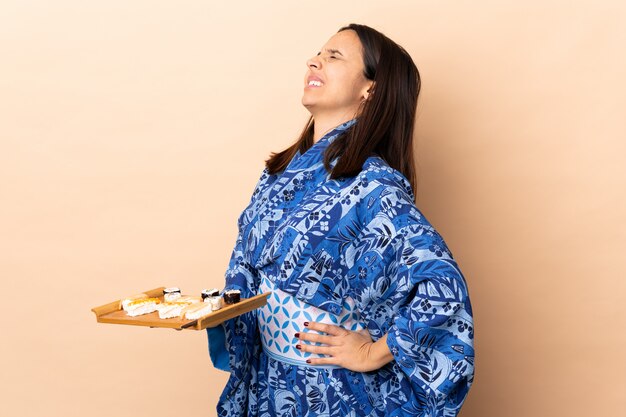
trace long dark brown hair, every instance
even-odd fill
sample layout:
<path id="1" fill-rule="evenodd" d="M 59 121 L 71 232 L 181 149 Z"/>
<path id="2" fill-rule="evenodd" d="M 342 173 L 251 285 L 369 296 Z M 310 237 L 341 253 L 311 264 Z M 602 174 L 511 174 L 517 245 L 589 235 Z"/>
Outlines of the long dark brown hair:
<path id="1" fill-rule="evenodd" d="M 374 82 L 368 98 L 362 102 L 357 112 L 357 122 L 329 145 L 324 156 L 324 165 L 327 171 L 331 172 L 330 178 L 351 177 L 362 171 L 362 167 L 366 159 L 373 154 L 380 156 L 393 168 L 402 173 L 410 183 L 415 195 L 417 183 L 413 145 L 413 135 L 417 102 L 420 89 L 420 77 L 418 69 L 405 49 L 378 31 L 368 26 L 353 23 L 341 28 L 338 32 L 345 30 L 355 30 L 362 45 L 365 78 Z M 301 133 L 299 139 L 290 147 L 278 153 L 273 153 L 265 162 L 270 174 L 275 174 L 284 170 L 299 149 L 302 154 L 313 145 L 314 121 L 312 115 Z M 335 157 L 339 157 L 331 171 L 330 163 Z"/>

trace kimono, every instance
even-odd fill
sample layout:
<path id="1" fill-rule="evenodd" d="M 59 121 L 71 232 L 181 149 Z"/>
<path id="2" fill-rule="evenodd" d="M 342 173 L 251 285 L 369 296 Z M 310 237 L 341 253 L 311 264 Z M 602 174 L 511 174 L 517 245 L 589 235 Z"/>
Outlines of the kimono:
<path id="1" fill-rule="evenodd" d="M 258 309 L 227 321 L 215 328 L 207 329 L 210 357 L 217 368 L 231 373 L 217 406 L 218 416 L 422 416 L 451 417 L 457 415 L 473 382 L 474 368 L 474 331 L 471 306 L 466 281 L 443 239 L 414 204 L 414 195 L 408 180 L 376 154 L 367 158 L 358 176 L 331 180 L 322 162 L 327 146 L 358 121 L 354 119 L 335 127 L 304 153 L 298 152 L 283 172 L 271 175 L 264 169 L 253 192 L 251 200 L 238 219 L 238 235 L 225 276 L 225 289 L 239 289 L 244 299 L 262 292 L 262 283 L 287 296 L 305 312 L 298 317 L 293 316 L 284 324 L 276 320 L 275 337 L 295 346 L 299 339 L 279 329 L 290 324 L 300 329 L 306 314 L 315 321 L 322 316 L 340 317 L 349 307 L 353 322 L 366 329 L 375 341 L 387 334 L 386 343 L 395 359 L 376 371 L 356 372 L 340 367 L 324 367 L 280 360 L 268 353 L 268 340 L 262 336 L 264 322 L 273 320 Z M 280 313 L 277 306 L 269 313 Z"/>

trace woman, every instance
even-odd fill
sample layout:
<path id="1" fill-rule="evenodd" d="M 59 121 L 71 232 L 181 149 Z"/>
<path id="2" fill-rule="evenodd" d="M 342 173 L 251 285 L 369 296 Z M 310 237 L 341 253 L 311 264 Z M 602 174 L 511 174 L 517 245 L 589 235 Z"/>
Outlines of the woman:
<path id="1" fill-rule="evenodd" d="M 244 298 L 271 291 L 267 305 L 208 330 L 210 355 L 216 367 L 232 373 L 218 403 L 219 416 L 456 416 L 473 381 L 474 363 L 472 312 L 466 282 L 442 238 L 414 205 L 415 176 L 412 139 L 420 76 L 408 53 L 382 34 L 367 26 L 351 24 L 333 35 L 318 54 L 308 60 L 302 102 L 312 115 L 296 144 L 268 159 L 249 203 L 238 219 L 239 233 L 226 275 L 226 289 L 240 289 Z"/>

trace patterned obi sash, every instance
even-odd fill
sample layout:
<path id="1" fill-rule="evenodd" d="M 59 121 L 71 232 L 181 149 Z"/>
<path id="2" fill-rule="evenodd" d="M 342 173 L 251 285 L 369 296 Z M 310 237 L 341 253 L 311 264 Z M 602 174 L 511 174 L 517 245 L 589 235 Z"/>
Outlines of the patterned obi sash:
<path id="1" fill-rule="evenodd" d="M 335 365 L 314 365 L 305 363 L 308 358 L 318 358 L 327 357 L 325 355 L 301 351 L 295 348 L 296 344 L 312 344 L 312 342 L 299 340 L 295 336 L 296 332 L 309 332 L 319 333 L 309 329 L 302 324 L 306 321 L 311 322 L 318 322 L 337 325 L 349 330 L 356 331 L 364 328 L 353 299 L 348 297 L 344 300 L 342 312 L 337 316 L 307 303 L 302 302 L 289 294 L 277 288 L 269 278 L 261 273 L 261 281 L 259 289 L 259 293 L 271 292 L 266 305 L 259 309 L 257 314 L 261 338 L 262 346 L 266 354 L 274 359 L 294 365 L 321 368 L 340 368 Z M 314 345 L 321 345 L 319 342 Z"/>

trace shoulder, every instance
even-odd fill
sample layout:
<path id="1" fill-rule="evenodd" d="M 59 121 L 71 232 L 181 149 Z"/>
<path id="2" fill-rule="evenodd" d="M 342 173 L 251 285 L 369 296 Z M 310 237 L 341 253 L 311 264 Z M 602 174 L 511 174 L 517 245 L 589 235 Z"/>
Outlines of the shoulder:
<path id="1" fill-rule="evenodd" d="M 371 156 L 363 163 L 363 168 L 362 175 L 370 181 L 392 189 L 400 193 L 408 200 L 414 202 L 414 192 L 410 183 L 406 177 L 399 171 L 391 167 L 385 160 L 378 156 Z"/>
<path id="2" fill-rule="evenodd" d="M 374 223 L 386 223 L 394 232 L 411 233 L 427 231 L 431 234 L 437 234 L 436 230 L 416 204 L 413 189 L 408 179 L 399 171 L 393 168 L 379 156 L 372 156 L 365 161 L 362 171 L 359 175 L 363 178 L 359 181 L 367 182 L 367 191 L 360 202 L 360 217 L 363 224 Z"/>
<path id="3" fill-rule="evenodd" d="M 278 175 L 269 173 L 269 170 L 266 165 L 262 170 L 259 176 L 253 191 L 252 196 L 253 199 L 257 197 L 264 189 L 273 184 L 278 177 Z"/>
<path id="4" fill-rule="evenodd" d="M 364 181 L 368 183 L 369 193 L 370 197 L 378 199 L 381 202 L 385 202 L 399 208 L 402 207 L 406 210 L 416 209 L 413 190 L 409 181 L 402 173 L 388 165 L 388 163 L 378 156 L 372 156 L 365 161 L 361 175 Z"/>

